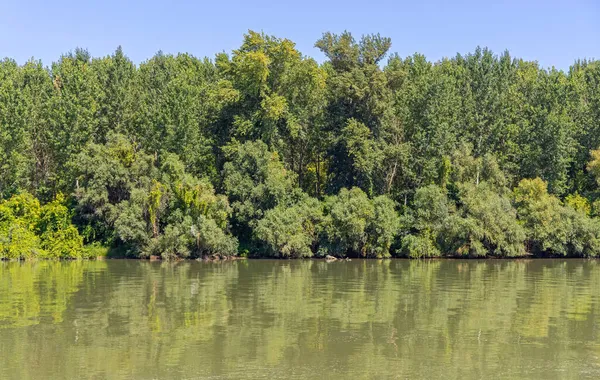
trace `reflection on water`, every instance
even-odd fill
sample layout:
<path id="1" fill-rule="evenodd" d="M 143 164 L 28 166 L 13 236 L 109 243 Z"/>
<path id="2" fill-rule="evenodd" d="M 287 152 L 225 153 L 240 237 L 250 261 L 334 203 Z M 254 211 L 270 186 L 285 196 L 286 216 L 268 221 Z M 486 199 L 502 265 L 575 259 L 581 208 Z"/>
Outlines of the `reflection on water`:
<path id="1" fill-rule="evenodd" d="M 259 260 L 218 263 L 162 263 L 131 261 L 0 263 L 0 378 L 19 379 L 146 379 L 169 378 L 254 379 L 325 378 L 340 379 L 395 378 L 517 378 L 571 379 L 600 377 L 600 262 L 583 260 L 483 261 L 409 261 L 401 260 L 340 262 Z"/>

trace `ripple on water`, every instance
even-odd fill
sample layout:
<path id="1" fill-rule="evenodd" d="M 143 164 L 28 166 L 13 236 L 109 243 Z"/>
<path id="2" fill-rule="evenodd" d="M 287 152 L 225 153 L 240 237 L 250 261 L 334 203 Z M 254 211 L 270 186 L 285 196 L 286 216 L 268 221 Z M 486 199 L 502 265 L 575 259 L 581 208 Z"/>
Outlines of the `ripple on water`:
<path id="1" fill-rule="evenodd" d="M 600 319 L 600 267 L 596 261 L 582 260 L 355 260 L 348 262 L 258 260 L 220 263 L 163 263 L 111 260 L 103 262 L 35 263 L 0 263 L 0 352 L 11 354 L 0 356 L 0 378 L 112 378 L 121 379 L 188 378 L 238 379 L 249 378 L 354 378 L 519 378 L 558 379 L 597 378 L 600 373 L 600 339 L 597 326 Z"/>

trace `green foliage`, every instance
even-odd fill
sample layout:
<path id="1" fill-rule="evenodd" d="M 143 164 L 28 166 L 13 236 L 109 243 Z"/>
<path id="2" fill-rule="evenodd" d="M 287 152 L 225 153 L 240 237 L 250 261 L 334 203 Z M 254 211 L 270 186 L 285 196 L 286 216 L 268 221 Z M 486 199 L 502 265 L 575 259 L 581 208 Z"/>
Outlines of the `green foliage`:
<path id="1" fill-rule="evenodd" d="M 81 258 L 83 254 L 83 240 L 76 228 L 71 222 L 70 213 L 64 204 L 64 199 L 61 194 L 52 202 L 41 206 L 38 200 L 28 193 L 23 193 L 13 196 L 7 200 L 0 202 L 0 259 L 58 258 L 66 259 Z"/>
<path id="2" fill-rule="evenodd" d="M 375 214 L 373 206 L 366 194 L 361 189 L 357 188 L 347 189 L 343 188 L 337 195 L 326 198 L 324 204 L 325 215 L 324 228 L 325 244 L 328 252 L 335 255 L 342 256 L 348 254 L 363 256 L 367 255 L 366 247 L 367 243 L 367 227 L 370 220 L 374 218 Z"/>
<path id="3" fill-rule="evenodd" d="M 95 243 L 84 246 L 83 257 L 94 259 L 102 259 L 108 257 L 110 253 L 110 248 L 102 245 L 96 242 Z"/>
<path id="4" fill-rule="evenodd" d="M 597 219 L 592 219 L 582 212 L 566 206 L 563 210 L 562 219 L 567 226 L 568 234 L 566 254 L 570 256 L 581 257 L 596 257 L 600 255 L 600 221 Z"/>
<path id="5" fill-rule="evenodd" d="M 323 217 L 322 207 L 319 201 L 313 198 L 308 197 L 291 206 L 280 205 L 266 212 L 264 218 L 259 221 L 254 231 L 256 238 L 264 243 L 267 247 L 267 254 L 277 257 L 311 257 L 315 248 L 318 243 L 320 230 Z"/>
<path id="6" fill-rule="evenodd" d="M 529 248 L 532 252 L 540 254 L 544 253 L 553 255 L 596 256 L 600 253 L 598 249 L 598 240 L 600 236 L 600 225 L 597 219 L 592 219 L 586 215 L 585 210 L 578 210 L 568 206 L 563 206 L 559 199 L 547 192 L 547 184 L 542 180 L 537 178 L 532 180 L 526 179 L 521 181 L 514 191 L 514 195 L 520 221 L 526 229 Z"/>
<path id="7" fill-rule="evenodd" d="M 400 219 L 396 211 L 394 202 L 386 196 L 378 196 L 371 200 L 374 210 L 374 216 L 370 221 L 367 227 L 367 244 L 365 251 L 367 256 L 381 258 L 390 256 L 390 249 L 397 235 L 400 223 Z"/>
<path id="8" fill-rule="evenodd" d="M 125 241 L 131 241 L 135 235 L 137 241 L 144 240 L 145 228 L 143 221 L 144 203 L 147 197 L 141 189 L 149 189 L 152 185 L 152 178 L 156 176 L 153 157 L 142 152 L 136 150 L 134 144 L 121 134 L 110 134 L 107 139 L 107 143 L 102 145 L 93 143 L 87 145 L 72 164 L 72 172 L 76 182 L 75 194 L 77 222 L 83 226 L 87 241 L 101 241 L 111 245 L 116 238 Z"/>
<path id="9" fill-rule="evenodd" d="M 435 185 L 430 185 L 417 189 L 415 194 L 412 213 L 414 220 L 414 227 L 418 230 L 430 230 L 436 232 L 440 232 L 450 215 L 454 210 L 443 189 Z"/>
<path id="10" fill-rule="evenodd" d="M 591 214 L 592 207 L 589 200 L 582 196 L 577 193 L 573 193 L 575 194 L 570 194 L 566 196 L 564 201 L 566 205 L 572 208 L 577 211 L 584 213 L 586 216 Z"/>
<path id="11" fill-rule="evenodd" d="M 204 60 L 185 54 L 170 55 L 160 52 L 136 67 L 119 46 L 112 55 L 93 59 L 85 49 L 75 49 L 47 67 L 35 59 L 21 65 L 10 59 L 0 60 L 0 197 L 3 201 L 1 242 L 4 258 L 85 256 L 80 243 L 101 245 L 137 257 L 153 254 L 169 258 L 235 254 L 238 240 L 253 256 L 306 257 L 317 253 L 386 258 L 391 250 L 410 257 L 455 256 L 520 256 L 524 254 L 597 256 L 600 170 L 600 64 L 593 60 L 576 61 L 566 73 L 484 48 L 432 62 L 420 54 L 404 57 L 390 53 L 391 39 L 375 34 L 355 39 L 351 33 L 324 33 L 315 45 L 327 58 L 322 64 L 302 54 L 290 40 L 248 30 L 239 48 Z M 56 195 L 65 193 L 68 203 Z"/>
<path id="12" fill-rule="evenodd" d="M 196 248 L 200 254 L 204 254 L 208 255 L 215 254 L 226 256 L 232 256 L 236 254 L 238 249 L 238 240 L 234 237 L 224 231 L 224 229 L 218 226 L 217 222 L 213 219 L 201 216 L 191 228 L 190 230 L 191 234 L 195 236 L 195 240 Z"/>
<path id="13" fill-rule="evenodd" d="M 223 176 L 223 185 L 234 211 L 234 218 L 240 228 L 255 227 L 258 220 L 262 218 L 265 212 L 281 204 L 288 204 L 294 199 L 297 187 L 295 187 L 296 177 L 294 173 L 287 170 L 279 158 L 278 154 L 269 151 L 266 144 L 259 140 L 258 141 L 248 142 L 230 147 L 228 155 L 229 161 L 224 165 Z"/>
<path id="14" fill-rule="evenodd" d="M 124 104 L 130 108 L 124 110 L 124 123 L 123 128 L 116 131 L 135 137 L 147 152 L 168 152 L 177 154 L 184 164 L 187 171 L 194 175 L 214 178 L 217 174 L 212 147 L 213 136 L 210 130 L 210 122 L 222 106 L 218 99 L 213 99 L 212 94 L 216 74 L 214 64 L 207 60 L 201 60 L 187 54 L 167 55 L 160 52 L 151 59 L 141 64 L 130 82 L 131 89 L 128 94 L 124 94 Z"/>
<path id="15" fill-rule="evenodd" d="M 341 130 L 340 143 L 344 148 L 345 152 L 344 155 L 350 163 L 343 175 L 347 177 L 345 184 L 353 184 L 362 188 L 368 193 L 372 193 L 373 185 L 374 166 L 377 162 L 375 155 L 376 153 L 376 147 L 372 139 L 370 130 L 363 124 L 354 119 L 349 119 L 347 125 Z"/>
<path id="16" fill-rule="evenodd" d="M 25 259 L 38 256 L 45 254 L 40 246 L 40 238 L 36 233 L 36 224 L 39 219 L 40 209 L 39 201 L 31 195 L 27 193 L 23 193 L 11 197 L 11 198 L 0 203 L 0 258 L 5 259 Z"/>
<path id="17" fill-rule="evenodd" d="M 386 257 L 390 255 L 389 250 L 397 232 L 397 227 L 400 221 L 394 210 L 393 202 L 384 196 L 373 199 L 369 199 L 367 195 L 360 189 L 356 187 L 349 190 L 344 188 L 337 195 L 328 197 L 324 200 L 323 241 L 323 252 L 339 256 L 351 255 L 363 257 Z"/>
<path id="18" fill-rule="evenodd" d="M 78 219 L 87 224 L 85 229 L 92 238 L 102 237 L 106 243 L 115 246 L 124 245 L 130 255 L 142 256 L 157 255 L 169 259 L 177 257 L 199 257 L 206 254 L 233 255 L 237 250 L 237 240 L 228 233 L 228 221 L 231 211 L 227 199 L 222 196 L 215 195 L 213 187 L 207 180 L 198 178 L 186 172 L 183 164 L 175 154 L 169 153 L 154 157 L 136 149 L 123 135 L 110 135 L 105 145 L 91 144 L 82 151 L 74 165 L 78 186 L 76 193 Z"/>
<path id="19" fill-rule="evenodd" d="M 482 157 L 473 157 L 470 145 L 463 145 L 457 150 L 453 152 L 451 163 L 451 181 L 456 184 L 465 183 L 469 183 L 477 185 L 481 182 L 486 182 L 492 186 L 500 190 L 507 185 L 507 180 L 505 174 L 501 169 L 495 157 L 491 154 L 487 154 Z"/>
<path id="20" fill-rule="evenodd" d="M 595 179 L 598 184 L 600 185 L 600 149 L 598 150 L 594 150 L 590 152 L 591 157 L 592 159 L 588 162 L 587 167 L 587 169 L 590 173 Z"/>
<path id="21" fill-rule="evenodd" d="M 30 62 L 21 68 L 12 60 L 6 59 L 0 62 L 0 192 L 0 196 L 9 196 L 21 188 L 26 188 L 32 186 L 29 176 L 34 166 L 34 151 L 32 150 L 31 131 L 38 121 L 33 114 L 40 109 L 32 104 L 33 99 L 27 83 L 32 75 L 38 76 L 40 71 L 44 72 L 39 63 Z M 48 77 L 45 82 L 50 83 Z M 43 98 L 44 93 L 38 95 Z"/>
<path id="22" fill-rule="evenodd" d="M 482 182 L 478 184 L 466 183 L 457 183 L 458 191 L 456 204 L 450 201 L 443 189 L 436 185 L 430 185 L 417 190 L 412 208 L 405 217 L 404 229 L 408 229 L 408 234 L 402 238 L 401 252 L 410 257 L 424 257 L 441 255 L 462 256 L 474 257 L 490 255 L 497 256 L 521 256 L 525 255 L 524 244 L 525 234 L 522 227 L 517 222 L 515 210 L 510 199 L 490 183 Z"/>
<path id="23" fill-rule="evenodd" d="M 407 235 L 402 238 L 401 253 L 410 258 L 426 258 L 437 257 L 441 255 L 441 252 L 435 244 L 431 235 L 428 231 L 418 233 L 418 235 Z"/>
<path id="24" fill-rule="evenodd" d="M 566 255 L 566 244 L 568 237 L 567 227 L 562 219 L 562 209 L 559 199 L 548 193 L 547 188 L 547 183 L 539 178 L 522 180 L 514 191 L 515 203 L 516 203 L 519 219 L 527 231 L 527 237 L 531 245 L 529 249 L 533 251 L 543 252 L 547 251 L 558 254 Z"/>
<path id="25" fill-rule="evenodd" d="M 474 256 L 494 255 L 502 257 L 523 256 L 525 252 L 524 245 L 525 233 L 523 229 L 518 223 L 516 217 L 516 211 L 512 205 L 510 198 L 497 193 L 494 185 L 484 182 L 477 186 L 469 184 L 461 185 L 460 194 L 460 201 L 461 205 L 459 214 L 462 220 L 455 217 L 447 222 L 446 239 L 451 239 L 449 246 L 453 247 L 451 251 L 459 254 Z"/>
<path id="26" fill-rule="evenodd" d="M 340 35 L 325 33 L 315 45 L 329 58 L 327 82 L 327 99 L 328 103 L 324 129 L 327 135 L 328 142 L 327 153 L 332 159 L 328 167 L 329 173 L 328 190 L 333 194 L 345 187 L 349 188 L 356 186 L 370 194 L 380 194 L 391 191 L 389 183 L 394 182 L 398 165 L 398 160 L 403 154 L 402 150 L 391 149 L 390 145 L 403 141 L 394 123 L 388 123 L 388 112 L 391 106 L 390 101 L 391 92 L 387 85 L 385 75 L 378 64 L 385 57 L 391 45 L 390 39 L 376 35 L 363 36 L 358 43 L 348 31 Z M 375 168 L 379 169 L 385 154 L 395 163 L 376 174 Z M 377 179 L 377 174 L 385 176 Z"/>
<path id="27" fill-rule="evenodd" d="M 83 246 L 83 239 L 79 234 L 78 230 L 71 222 L 71 216 L 68 209 L 64 204 L 64 198 L 60 193 L 55 200 L 43 206 L 40 210 L 40 214 L 36 228 L 41 238 L 41 248 L 45 250 L 47 256 L 51 258 L 81 258 L 84 253 Z"/>

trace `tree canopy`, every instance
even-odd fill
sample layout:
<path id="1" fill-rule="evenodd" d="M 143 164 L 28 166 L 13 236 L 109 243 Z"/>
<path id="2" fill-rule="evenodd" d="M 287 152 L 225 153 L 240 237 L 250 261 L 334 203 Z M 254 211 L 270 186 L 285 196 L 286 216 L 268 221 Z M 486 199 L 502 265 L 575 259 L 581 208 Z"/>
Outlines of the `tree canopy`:
<path id="1" fill-rule="evenodd" d="M 346 256 L 365 257 L 597 256 L 600 252 L 600 62 L 579 59 L 566 71 L 544 68 L 535 63 L 477 46 L 473 52 L 430 62 L 421 53 L 403 57 L 392 52 L 392 40 L 378 34 L 355 37 L 350 32 L 326 33 L 314 44 L 327 58 L 321 63 L 302 54 L 291 40 L 249 30 L 238 49 L 209 58 L 159 53 L 136 66 L 119 46 L 110 56 L 94 57 L 84 49 L 76 49 L 46 66 L 34 59 L 22 65 L 7 57 L 0 65 L 0 258 L 58 257 L 75 258 L 87 256 L 84 246 L 102 245 L 128 256 L 176 258 L 243 254 L 280 257 Z"/>

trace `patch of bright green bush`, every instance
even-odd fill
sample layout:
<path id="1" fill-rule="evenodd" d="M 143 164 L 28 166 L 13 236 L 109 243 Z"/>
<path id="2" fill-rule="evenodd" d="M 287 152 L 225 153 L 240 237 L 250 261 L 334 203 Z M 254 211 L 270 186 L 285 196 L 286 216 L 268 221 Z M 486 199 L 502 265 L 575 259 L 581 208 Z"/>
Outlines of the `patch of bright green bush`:
<path id="1" fill-rule="evenodd" d="M 54 201 L 41 206 L 39 201 L 29 193 L 20 193 L 0 202 L 0 259 L 56 258 L 61 259 L 81 258 L 84 254 L 83 241 L 76 227 L 72 224 L 68 208 L 64 205 L 64 199 L 62 195 L 58 195 Z"/>

